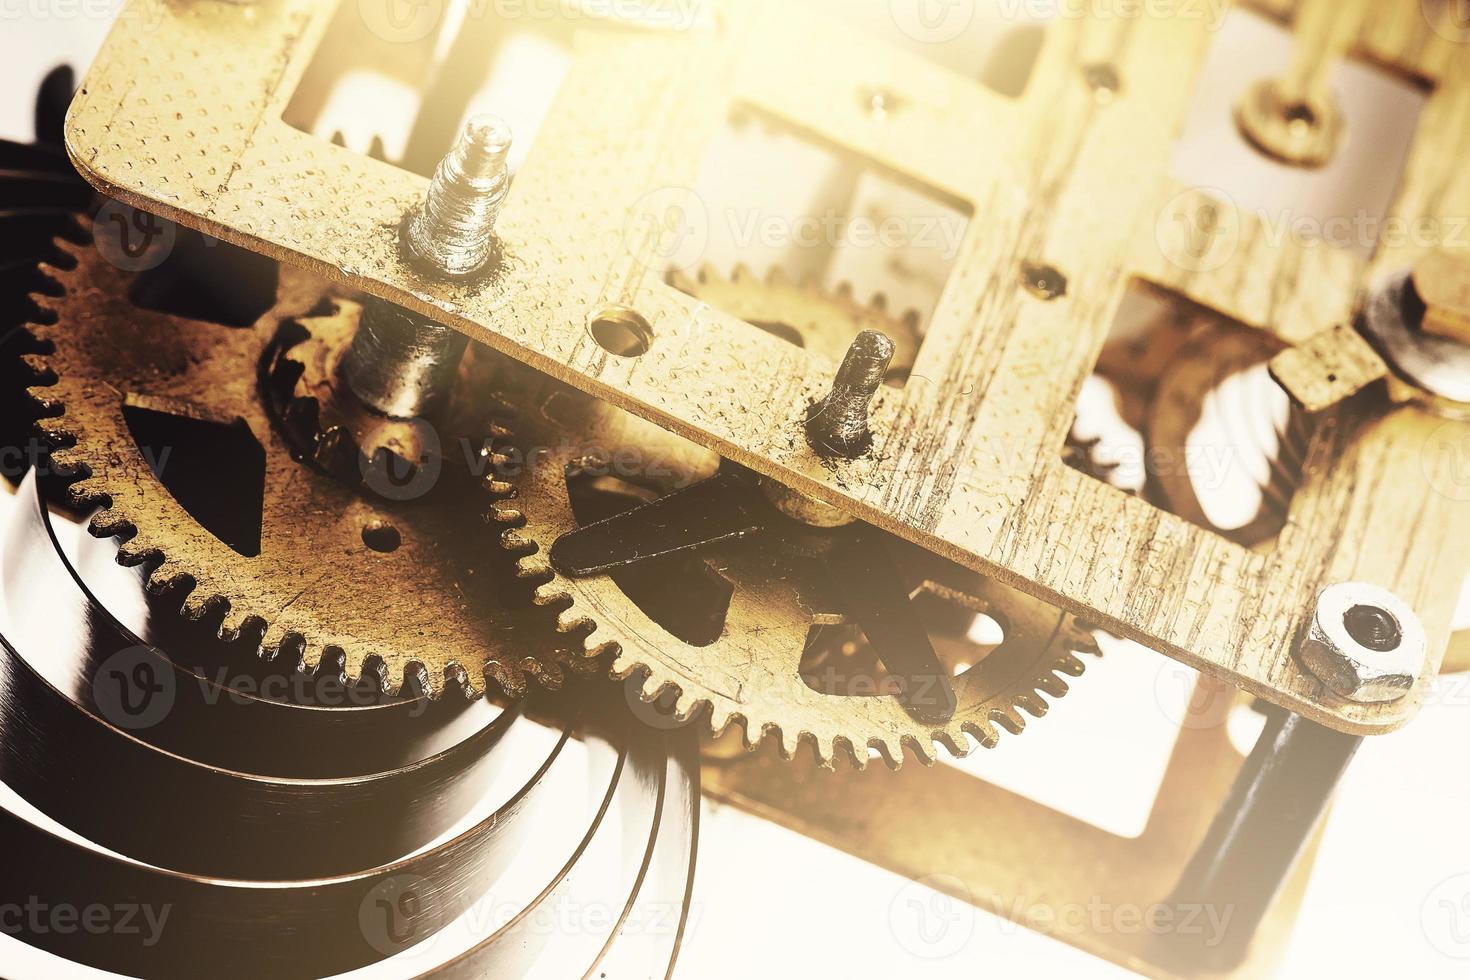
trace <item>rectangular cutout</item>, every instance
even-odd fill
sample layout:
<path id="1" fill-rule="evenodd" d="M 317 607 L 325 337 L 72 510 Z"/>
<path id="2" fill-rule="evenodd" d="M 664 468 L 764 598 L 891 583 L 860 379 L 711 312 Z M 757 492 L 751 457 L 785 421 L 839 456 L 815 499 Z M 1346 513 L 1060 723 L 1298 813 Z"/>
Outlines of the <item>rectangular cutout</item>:
<path id="1" fill-rule="evenodd" d="M 1273 241 L 1318 241 L 1368 258 L 1380 239 L 1394 230 L 1384 225 L 1427 95 L 1422 86 L 1352 57 L 1339 66 L 1331 84 L 1340 113 L 1342 134 L 1335 153 L 1319 170 L 1279 162 L 1254 147 L 1242 134 L 1235 109 L 1253 83 L 1279 76 L 1288 67 L 1296 41 L 1289 30 L 1246 9 L 1232 8 L 1211 43 L 1171 163 L 1172 176 L 1189 186 L 1219 190 L 1240 208 L 1260 218 Z M 1300 125 L 1319 125 L 1315 115 L 1305 110 Z"/>
<path id="2" fill-rule="evenodd" d="M 617 23 L 592 13 L 577 16 L 570 5 L 488 4 L 470 0 L 451 0 L 442 6 L 422 5 L 401 21 L 387 21 L 355 3 L 342 3 L 284 113 L 286 124 L 428 177 L 471 115 L 490 111 L 507 119 L 515 136 L 508 164 L 513 174 L 525 159 L 570 68 L 573 34 L 592 25 L 615 29 Z"/>
<path id="3" fill-rule="evenodd" d="M 713 145 L 693 192 L 708 219 L 708 238 L 698 255 L 681 253 L 669 276 L 673 285 L 721 310 L 795 344 L 840 361 L 851 341 L 864 329 L 882 329 L 898 346 L 888 383 L 902 386 L 964 241 L 972 211 L 968 204 L 915 184 L 758 110 L 738 106 Z"/>
<path id="4" fill-rule="evenodd" d="M 1285 391 L 1269 376 L 1268 363 L 1284 346 L 1273 337 L 1192 302 L 1170 289 L 1134 280 L 1120 304 L 1095 371 L 1080 392 L 1076 418 L 1063 455 L 1068 465 L 1241 544 L 1252 547 L 1270 544 L 1284 525 L 1311 434 L 1307 416 L 1293 408 Z"/>

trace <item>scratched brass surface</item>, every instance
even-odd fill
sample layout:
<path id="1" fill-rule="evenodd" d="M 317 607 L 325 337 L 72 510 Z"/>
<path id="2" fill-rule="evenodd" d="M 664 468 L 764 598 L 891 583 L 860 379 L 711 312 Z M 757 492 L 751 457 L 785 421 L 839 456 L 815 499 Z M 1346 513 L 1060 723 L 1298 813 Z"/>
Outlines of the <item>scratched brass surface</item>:
<path id="1" fill-rule="evenodd" d="M 1010 100 L 912 54 L 785 2 L 719 3 L 690 30 L 581 35 L 570 74 L 513 189 L 499 225 L 506 260 L 498 275 L 480 284 L 452 286 L 417 277 L 396 253 L 396 221 L 425 190 L 423 178 L 292 129 L 281 117 L 337 9 L 331 2 L 265 0 L 252 4 L 133 0 L 88 76 L 68 120 L 68 150 L 87 178 L 114 196 L 404 304 L 790 485 L 1325 724 L 1364 734 L 1394 729 L 1415 714 L 1433 669 L 1413 695 L 1397 704 L 1364 706 L 1329 699 L 1295 664 L 1290 651 L 1320 586 L 1360 578 L 1394 590 L 1424 619 L 1438 666 L 1467 556 L 1449 545 L 1470 532 L 1459 431 L 1414 406 L 1391 406 L 1372 391 L 1324 411 L 1286 528 L 1270 552 L 1250 551 L 1068 468 L 1060 460 L 1076 393 L 1095 360 L 1129 279 L 1142 277 L 1294 344 L 1348 319 L 1371 273 L 1409 264 L 1413 247 L 1382 247 L 1370 267 L 1348 251 L 1272 239 L 1256 214 L 1231 210 L 1205 239 L 1189 234 L 1213 199 L 1172 180 L 1167 165 L 1211 32 L 1201 16 L 1063 17 L 1052 23 L 1024 96 Z M 875 408 L 876 451 L 860 460 L 827 464 L 811 453 L 801 434 L 805 409 L 828 385 L 834 364 L 690 299 L 666 283 L 654 224 L 672 189 L 692 186 L 713 137 L 734 103 L 751 105 L 973 208 L 974 217 L 905 389 L 885 392 Z M 1450 220 L 1470 209 L 1470 55 L 1449 29 L 1433 30 L 1416 0 L 1377 4 L 1308 0 L 1296 16 L 1299 51 L 1290 82 L 1304 92 L 1322 84 L 1343 52 L 1352 52 L 1433 86 L 1390 215 Z M 589 337 L 588 320 L 609 304 L 634 308 L 654 326 L 653 348 L 640 358 L 612 357 Z M 1047 303 L 1018 284 L 1021 262 L 1047 262 L 1067 277 L 1066 295 Z M 1094 98 L 1080 67 L 1109 62 L 1121 81 L 1111 99 Z M 896 111 L 875 115 L 856 93 L 891 92 Z"/>

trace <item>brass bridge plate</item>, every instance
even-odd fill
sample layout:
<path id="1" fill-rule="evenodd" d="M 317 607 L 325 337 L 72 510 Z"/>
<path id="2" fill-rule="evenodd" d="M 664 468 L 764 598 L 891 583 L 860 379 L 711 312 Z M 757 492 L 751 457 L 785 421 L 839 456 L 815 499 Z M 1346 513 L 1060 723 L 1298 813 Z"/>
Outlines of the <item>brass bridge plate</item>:
<path id="1" fill-rule="evenodd" d="M 1214 199 L 1169 177 L 1169 158 L 1212 34 L 1196 3 L 1141 5 L 1147 16 L 1061 17 L 1050 24 L 1027 92 L 1014 100 L 839 22 L 779 0 L 708 3 L 690 30 L 588 32 L 501 216 L 504 268 L 491 282 L 457 287 L 416 276 L 396 251 L 397 221 L 425 192 L 425 179 L 291 128 L 281 116 L 338 9 L 314 0 L 133 0 L 124 11 L 69 114 L 68 151 L 89 180 L 119 199 L 403 304 L 787 484 L 1331 727 L 1362 734 L 1392 730 L 1413 716 L 1444 651 L 1470 533 L 1470 492 L 1455 469 L 1463 431 L 1410 406 L 1385 413 L 1355 398 L 1322 413 L 1286 529 L 1269 552 L 1248 550 L 1065 466 L 1061 454 L 1079 387 L 1092 368 L 1129 279 L 1146 279 L 1294 344 L 1347 319 L 1371 273 L 1409 264 L 1411 246 L 1381 248 L 1372 269 L 1346 250 L 1272 239 L 1264 223 L 1242 209 L 1200 255 L 1196 238 L 1169 229 L 1196 227 Z M 666 283 L 658 223 L 681 188 L 693 186 L 714 137 L 736 103 L 754 107 L 971 207 L 974 215 L 906 388 L 885 392 L 874 410 L 875 452 L 854 462 L 824 463 L 804 443 L 802 417 L 831 381 L 834 364 L 689 298 Z M 1391 214 L 1413 220 L 1470 213 L 1470 58 L 1464 45 L 1431 27 L 1418 1 L 1304 0 L 1300 9 L 1275 1 L 1268 12 L 1294 23 L 1304 64 L 1331 63 L 1348 50 L 1433 85 Z M 1320 586 L 1352 578 L 1388 587 L 1418 611 L 1432 639 L 1431 667 L 1416 694 L 1396 704 L 1369 707 L 1330 700 L 1290 653 Z M 589 320 L 610 307 L 635 309 L 653 327 L 653 347 L 641 357 L 613 357 L 589 336 Z M 1067 277 L 1066 295 L 1045 302 L 1019 284 L 1025 262 L 1048 263 Z M 1096 99 L 1081 66 L 1111 64 L 1120 83 L 1111 99 Z M 894 111 L 875 115 L 860 93 L 887 92 Z M 346 0 L 365 13 L 383 5 Z"/>

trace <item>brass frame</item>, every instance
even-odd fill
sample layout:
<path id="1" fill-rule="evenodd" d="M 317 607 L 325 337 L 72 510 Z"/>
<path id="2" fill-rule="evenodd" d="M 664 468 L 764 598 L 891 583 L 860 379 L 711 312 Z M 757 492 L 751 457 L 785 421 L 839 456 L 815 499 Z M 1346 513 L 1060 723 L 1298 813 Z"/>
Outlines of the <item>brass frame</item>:
<path id="1" fill-rule="evenodd" d="M 1063 18 L 1051 25 L 1028 91 L 1015 101 L 846 26 L 774 0 L 711 4 L 717 16 L 688 31 L 581 35 L 573 67 L 499 222 L 506 262 L 493 279 L 469 286 L 432 282 L 416 274 L 397 253 L 397 220 L 425 191 L 423 178 L 291 129 L 281 116 L 337 9 L 319 0 L 260 0 L 254 4 L 131 0 L 88 76 L 68 118 L 67 149 L 86 177 L 112 196 L 410 307 L 791 486 L 1325 725 L 1368 735 L 1402 726 L 1417 710 L 1442 658 L 1466 558 L 1447 545 L 1470 537 L 1470 492 L 1456 485 L 1443 420 L 1420 408 L 1357 397 L 1323 410 L 1287 528 L 1270 554 L 1248 550 L 1062 465 L 1074 394 L 1093 365 L 1128 280 L 1142 277 L 1295 344 L 1350 318 L 1368 275 L 1410 264 L 1411 248 L 1384 247 L 1369 268 L 1348 252 L 1293 241 L 1275 246 L 1257 216 L 1232 209 L 1201 255 L 1185 228 L 1219 200 L 1170 179 L 1167 161 L 1210 35 L 1195 3 L 1163 16 Z M 751 104 L 973 208 L 975 216 L 907 387 L 875 404 L 876 452 L 836 464 L 818 459 L 802 440 L 803 413 L 830 383 L 833 364 L 695 301 L 665 283 L 649 225 L 676 189 L 690 186 L 732 103 Z M 1391 214 L 1446 219 L 1470 207 L 1470 183 L 1459 178 L 1470 144 L 1470 57 L 1421 15 L 1419 1 L 1269 0 L 1268 13 L 1294 21 L 1300 49 L 1292 80 L 1310 90 L 1347 51 L 1434 84 Z M 1416 692 L 1394 705 L 1359 705 L 1331 699 L 1290 655 L 1319 588 L 1349 578 L 1388 587 L 1418 611 L 1431 638 L 1431 660 Z M 589 320 L 608 306 L 633 308 L 653 325 L 657 340 L 642 358 L 611 357 L 589 337 Z M 1066 295 L 1047 302 L 1019 284 L 1022 262 L 1052 264 L 1069 280 Z M 1114 66 L 1122 87 L 1099 100 L 1079 66 L 1102 62 Z M 877 120 L 855 92 L 890 91 L 897 110 Z"/>
<path id="2" fill-rule="evenodd" d="M 1206 965 L 1168 945 L 1169 935 L 1147 929 L 1092 929 L 1085 916 L 1061 915 L 1063 908 L 1147 909 L 1168 902 L 1171 891 L 1220 808 L 1244 760 L 1229 739 L 1223 712 L 1216 724 L 1194 715 L 1182 725 L 1145 829 L 1137 838 L 1120 837 L 947 765 L 826 773 L 813 766 L 793 765 L 768 752 L 755 757 L 705 762 L 701 781 L 707 794 L 992 913 L 1147 976 L 1168 980 L 1272 976 L 1281 961 L 1303 899 L 1325 822 L 1319 824 L 1257 930 L 1244 961 L 1231 970 Z M 1212 716 L 1216 697 L 1238 703 L 1226 687 L 1201 677 Z M 1051 910 L 1055 923 L 1020 916 L 1018 910 Z"/>

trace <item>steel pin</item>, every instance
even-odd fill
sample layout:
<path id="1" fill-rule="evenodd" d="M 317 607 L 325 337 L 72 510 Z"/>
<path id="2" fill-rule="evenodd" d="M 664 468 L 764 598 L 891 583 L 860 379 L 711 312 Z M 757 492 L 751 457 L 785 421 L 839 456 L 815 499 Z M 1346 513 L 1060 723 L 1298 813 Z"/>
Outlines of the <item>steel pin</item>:
<path id="1" fill-rule="evenodd" d="M 509 186 L 508 154 L 511 144 L 510 128 L 502 118 L 487 114 L 472 116 L 454 146 L 437 167 L 424 202 L 404 217 L 401 239 L 405 251 L 426 270 L 441 278 L 462 278 L 476 273 L 488 262 L 495 248 L 494 227 Z M 360 329 L 344 360 L 343 371 L 354 393 L 365 403 L 391 417 L 407 418 L 424 417 L 438 412 L 451 389 L 467 342 L 464 334 L 378 299 L 366 301 Z"/>
<path id="2" fill-rule="evenodd" d="M 806 433 L 809 444 L 820 455 L 853 458 L 865 452 L 873 442 L 869 419 L 871 401 L 883 382 L 895 351 L 895 343 L 880 331 L 866 330 L 859 334 L 848 349 L 827 397 L 812 406 L 806 420 Z"/>

